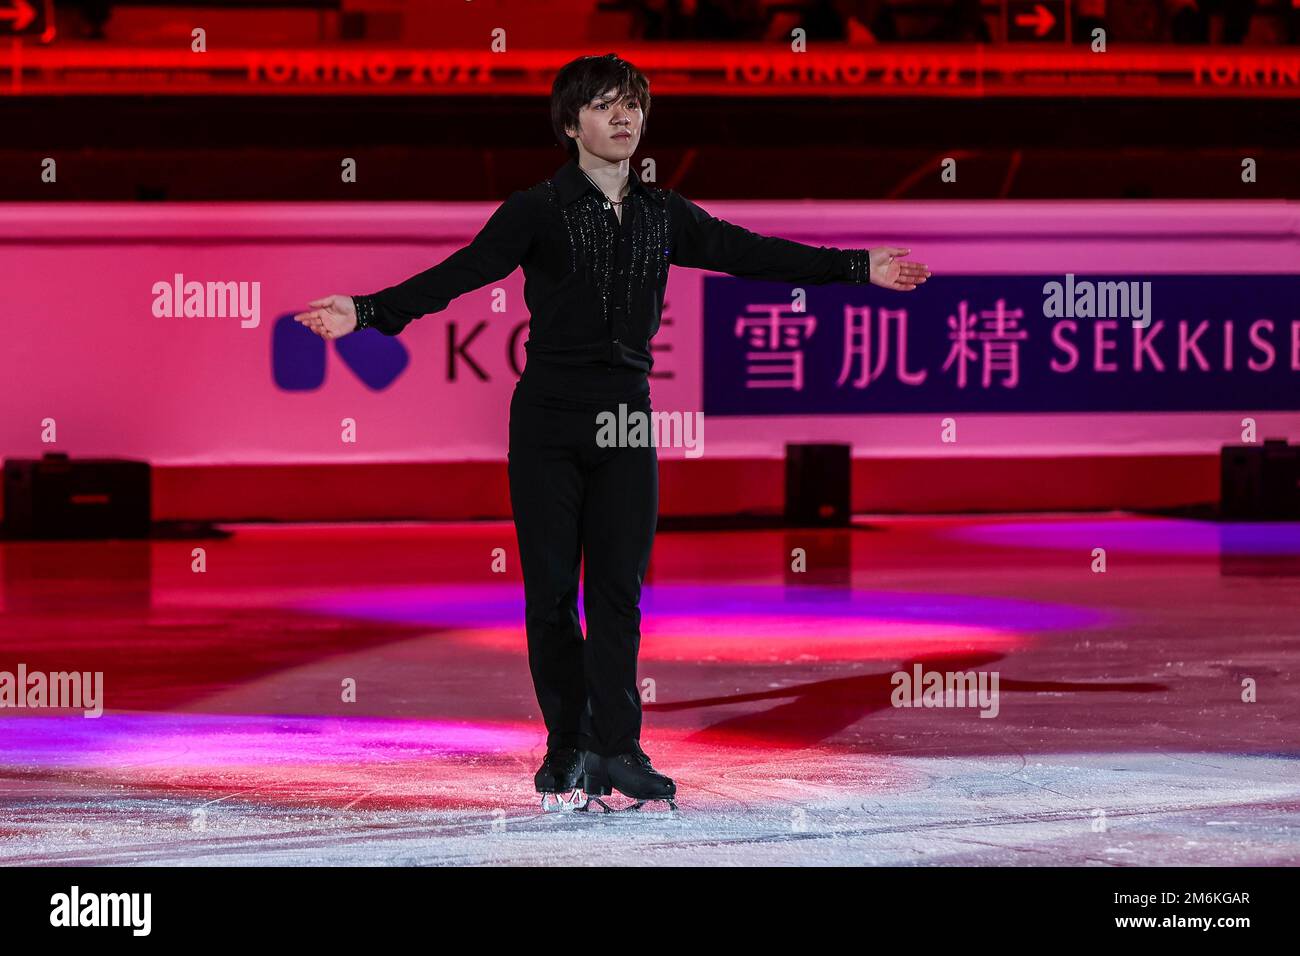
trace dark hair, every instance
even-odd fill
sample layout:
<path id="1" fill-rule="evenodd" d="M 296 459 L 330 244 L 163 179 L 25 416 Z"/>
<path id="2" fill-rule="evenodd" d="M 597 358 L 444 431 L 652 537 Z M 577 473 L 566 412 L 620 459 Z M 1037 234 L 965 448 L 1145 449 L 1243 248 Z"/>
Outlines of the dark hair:
<path id="1" fill-rule="evenodd" d="M 639 69 L 613 53 L 580 57 L 564 65 L 557 74 L 553 83 L 551 98 L 551 114 L 553 131 L 558 143 L 564 146 L 570 157 L 578 157 L 577 141 L 565 132 L 565 126 L 579 127 L 578 115 L 581 108 L 611 88 L 615 88 L 619 98 L 630 96 L 639 102 L 642 110 L 643 134 L 650 106 L 649 81 Z"/>

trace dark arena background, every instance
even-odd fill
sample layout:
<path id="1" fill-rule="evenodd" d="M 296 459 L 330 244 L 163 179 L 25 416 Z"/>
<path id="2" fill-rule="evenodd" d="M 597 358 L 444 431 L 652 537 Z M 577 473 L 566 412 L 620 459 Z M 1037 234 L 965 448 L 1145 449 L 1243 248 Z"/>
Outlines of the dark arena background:
<path id="1" fill-rule="evenodd" d="M 1112 882 L 1053 898 L 1072 931 L 1155 917 L 1231 940 L 1264 921 L 1240 880 L 1300 862 L 1300 490 L 1300 0 L 302 0 L 219 2 L 0 0 L 0 265 L 4 294 L 0 418 L 4 479 L 0 601 L 0 862 L 54 887 L 10 917 L 60 926 L 55 892 L 96 888 L 168 888 L 181 869 L 362 866 L 964 867 L 950 896 L 995 892 L 970 867 L 1105 870 Z M 567 159 L 550 126 L 551 80 L 576 56 L 622 56 L 648 75 L 652 100 L 630 169 L 753 233 L 843 249 L 901 248 L 933 274 L 908 293 L 863 283 L 798 284 L 697 267 L 671 270 L 650 375 L 654 409 L 697 423 L 694 439 L 658 446 L 659 520 L 640 602 L 641 746 L 676 784 L 675 804 L 542 807 L 532 779 L 548 747 L 526 653 L 524 592 L 507 469 L 508 419 L 530 332 L 522 269 L 461 295 L 393 337 L 368 328 L 330 342 L 293 318 L 322 296 L 374 293 L 434 266 L 468 244 L 507 196 L 550 178 Z M 1198 901 L 1134 902 L 1145 888 L 1224 891 Z M 214 285 L 238 308 L 211 310 Z"/>

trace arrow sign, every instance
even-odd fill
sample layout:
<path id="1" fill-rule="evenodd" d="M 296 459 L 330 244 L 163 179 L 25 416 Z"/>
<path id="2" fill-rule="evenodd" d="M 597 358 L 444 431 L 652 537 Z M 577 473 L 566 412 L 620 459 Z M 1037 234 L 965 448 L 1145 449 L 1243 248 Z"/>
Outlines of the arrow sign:
<path id="1" fill-rule="evenodd" d="M 1015 24 L 1019 27 L 1032 27 L 1035 38 L 1041 38 L 1047 34 L 1057 20 L 1050 11 L 1040 3 L 1034 5 L 1034 11 L 1032 15 L 1022 13 L 1015 16 Z"/>
<path id="2" fill-rule="evenodd" d="M 0 33 L 13 34 L 28 32 L 39 32 L 43 25 L 38 22 L 38 9 L 28 0 L 0 0 Z"/>
<path id="3" fill-rule="evenodd" d="M 1008 42 L 1062 43 L 1068 40 L 1067 25 L 1071 13 L 1070 0 L 1006 0 L 1004 19 L 1005 35 Z"/>

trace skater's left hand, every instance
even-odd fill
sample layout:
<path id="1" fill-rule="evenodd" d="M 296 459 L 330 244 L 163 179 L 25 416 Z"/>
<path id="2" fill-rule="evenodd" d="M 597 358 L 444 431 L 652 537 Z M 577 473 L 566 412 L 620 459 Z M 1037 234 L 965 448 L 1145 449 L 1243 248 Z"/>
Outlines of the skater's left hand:
<path id="1" fill-rule="evenodd" d="M 927 266 L 921 263 L 899 261 L 896 257 L 910 254 L 911 249 L 892 247 L 869 248 L 870 272 L 870 282 L 881 287 L 899 291 L 911 291 L 926 280 L 931 274 Z"/>

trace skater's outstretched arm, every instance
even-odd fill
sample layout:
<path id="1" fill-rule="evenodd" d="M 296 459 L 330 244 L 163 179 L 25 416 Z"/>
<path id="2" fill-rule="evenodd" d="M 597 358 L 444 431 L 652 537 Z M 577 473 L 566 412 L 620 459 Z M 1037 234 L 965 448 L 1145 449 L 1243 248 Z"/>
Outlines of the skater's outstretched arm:
<path id="1" fill-rule="evenodd" d="M 924 264 L 898 261 L 896 257 L 911 253 L 908 249 L 893 247 L 854 249 L 808 245 L 784 238 L 760 235 L 727 221 L 712 216 L 700 206 L 671 190 L 669 196 L 674 223 L 674 250 L 670 260 L 673 264 L 723 272 L 740 277 L 813 284 L 841 282 L 863 284 L 868 282 L 900 291 L 909 291 L 925 281 L 931 272 Z"/>
<path id="2" fill-rule="evenodd" d="M 513 193 L 498 208 L 469 244 L 453 253 L 436 265 L 397 284 L 368 295 L 331 295 L 310 302 L 311 310 L 295 316 L 297 320 L 326 338 L 335 338 L 356 330 L 359 318 L 364 327 L 372 326 L 387 335 L 396 336 L 414 319 L 446 308 L 456 297 L 508 276 L 523 260 L 534 235 L 533 220 L 534 213 L 527 193 L 521 190 Z"/>

